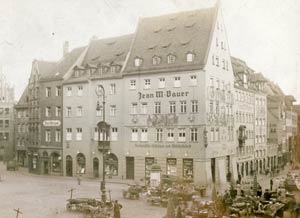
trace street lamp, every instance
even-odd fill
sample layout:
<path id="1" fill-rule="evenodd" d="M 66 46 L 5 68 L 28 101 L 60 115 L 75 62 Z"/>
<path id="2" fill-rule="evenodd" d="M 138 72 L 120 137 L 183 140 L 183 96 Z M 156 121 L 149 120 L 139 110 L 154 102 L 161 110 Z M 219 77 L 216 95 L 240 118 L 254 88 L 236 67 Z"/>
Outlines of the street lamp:
<path id="1" fill-rule="evenodd" d="M 105 122 L 105 91 L 103 86 L 99 84 L 96 88 L 96 93 L 98 97 L 102 96 L 103 117 L 101 121 L 97 123 L 98 131 L 98 149 L 101 153 L 102 151 L 103 164 L 103 168 L 101 185 L 100 187 L 102 195 L 101 196 L 102 201 L 105 206 L 106 199 L 105 180 L 105 155 L 106 151 L 108 151 L 110 147 L 109 135 L 110 131 L 110 126 L 109 124 Z M 98 100 L 96 110 L 100 112 L 100 104 Z"/>

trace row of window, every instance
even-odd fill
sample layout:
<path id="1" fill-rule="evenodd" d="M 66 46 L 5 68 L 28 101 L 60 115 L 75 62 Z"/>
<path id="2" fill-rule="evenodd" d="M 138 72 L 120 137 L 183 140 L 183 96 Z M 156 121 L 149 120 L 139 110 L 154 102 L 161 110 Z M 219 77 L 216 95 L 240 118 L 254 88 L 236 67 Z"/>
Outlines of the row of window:
<path id="1" fill-rule="evenodd" d="M 140 105 L 140 112 L 138 109 L 138 103 L 132 103 L 131 106 L 131 114 L 139 114 L 137 113 L 144 114 L 148 114 L 148 103 L 146 102 L 142 102 Z M 196 100 L 191 100 L 190 107 L 190 112 L 193 113 L 198 113 L 198 101 Z M 154 114 L 161 114 L 162 112 L 162 106 L 161 102 L 154 102 Z M 176 106 L 176 101 L 170 101 L 169 104 L 169 113 L 176 113 L 178 108 Z M 187 101 L 179 101 L 180 105 L 179 112 L 182 113 L 186 113 L 187 111 Z"/>
<path id="2" fill-rule="evenodd" d="M 212 55 L 212 65 L 217 66 L 215 67 L 219 67 L 221 66 L 223 70 L 229 71 L 227 70 L 229 70 L 228 65 L 228 61 L 224 59 L 223 58 L 221 63 L 220 64 L 220 59 L 218 55 Z M 221 65 L 222 62 L 222 67 Z"/>
<path id="3" fill-rule="evenodd" d="M 45 90 L 45 96 L 47 97 L 51 97 L 52 95 L 52 88 L 50 87 L 46 87 Z M 61 96 L 61 89 L 62 91 L 61 86 L 56 86 L 55 89 L 55 96 Z"/>
<path id="4" fill-rule="evenodd" d="M 173 87 L 178 88 L 182 86 L 182 82 L 181 81 L 182 77 L 178 76 L 174 76 L 176 77 L 173 77 Z M 158 79 L 158 88 L 161 89 L 165 88 L 166 86 L 166 79 L 163 77 L 159 78 Z M 197 76 L 195 75 L 190 75 L 189 85 L 192 86 L 196 86 L 197 84 Z M 150 89 L 151 87 L 151 79 L 144 79 L 144 84 L 143 88 L 146 89 Z M 137 81 L 135 80 L 130 80 L 130 87 L 128 87 L 132 90 L 135 90 L 137 87 Z M 155 81 L 154 83 L 156 83 Z"/>
<path id="5" fill-rule="evenodd" d="M 10 112 L 10 108 L 4 108 L 0 107 L 0 115 L 4 114 L 8 115 Z"/>
<path id="6" fill-rule="evenodd" d="M 265 118 L 256 118 L 255 123 L 256 126 L 265 126 L 266 124 Z"/>
<path id="7" fill-rule="evenodd" d="M 111 117 L 115 117 L 116 115 L 116 109 L 117 111 L 116 105 L 110 105 L 109 108 L 109 114 Z M 77 106 L 76 109 L 76 117 L 82 117 L 83 115 L 83 107 L 81 106 Z M 66 107 L 66 112 L 65 116 L 68 117 L 72 117 L 72 107 Z M 102 116 L 103 112 L 103 108 L 104 107 L 100 106 L 100 110 L 96 110 L 96 116 Z"/>
<path id="8" fill-rule="evenodd" d="M 28 113 L 27 110 L 20 110 L 20 112 L 19 110 L 17 114 L 18 118 L 23 118 L 28 117 Z"/>
<path id="9" fill-rule="evenodd" d="M 236 114 L 236 122 L 245 123 L 252 123 L 254 119 L 254 114 L 250 113 L 246 113 L 245 111 L 245 113 L 240 111 L 237 111 Z"/>
<path id="10" fill-rule="evenodd" d="M 152 65 L 158 65 L 162 63 L 163 59 L 161 56 L 154 55 L 152 58 Z M 173 64 L 175 63 L 177 58 L 176 55 L 172 54 L 168 54 L 167 57 L 167 64 Z M 186 62 L 189 63 L 193 62 L 195 58 L 195 54 L 191 52 L 188 52 L 186 55 Z M 136 67 L 141 67 L 144 61 L 141 57 L 136 57 L 134 60 L 134 66 Z"/>
<path id="11" fill-rule="evenodd" d="M 0 120 L 0 128 L 8 128 L 9 126 L 9 120 Z"/>
<path id="12" fill-rule="evenodd" d="M 45 111 L 45 117 L 51 117 L 52 115 L 52 107 L 50 106 L 46 106 Z M 60 117 L 61 115 L 61 108 L 60 106 L 56 106 L 55 109 L 55 115 L 56 117 Z"/>
<path id="13" fill-rule="evenodd" d="M 247 92 L 241 91 L 235 91 L 236 95 L 236 96 L 235 100 L 241 102 L 245 102 L 251 104 L 255 103 L 254 102 L 254 98 L 252 94 Z"/>
<path id="14" fill-rule="evenodd" d="M 258 143 L 265 143 L 266 141 L 266 136 L 264 135 L 256 135 L 256 136 L 255 142 Z"/>
<path id="15" fill-rule="evenodd" d="M 25 133 L 29 131 L 29 128 L 27 124 L 18 124 L 17 127 L 18 133 Z"/>
<path id="16" fill-rule="evenodd" d="M 51 142 L 52 140 L 52 131 L 50 129 L 46 129 L 45 132 L 45 142 Z M 55 136 L 54 139 L 55 142 L 61 142 L 61 131 L 60 129 L 56 129 L 54 133 Z"/>
<path id="17" fill-rule="evenodd" d="M 221 81 L 220 79 L 216 78 L 215 79 L 212 77 L 210 77 L 209 84 L 210 87 L 214 89 L 216 87 L 217 90 L 230 91 L 231 91 L 231 85 L 230 83 L 226 83 L 226 85 L 224 80 Z"/>
<path id="18" fill-rule="evenodd" d="M 220 130 L 217 126 L 217 128 L 212 127 L 210 130 L 210 141 L 213 142 L 219 142 L 221 140 L 220 137 Z M 228 127 L 228 141 L 233 141 L 234 139 L 234 134 L 233 127 Z M 223 141 L 223 138 L 222 139 Z"/>
<path id="19" fill-rule="evenodd" d="M 233 110 L 232 105 L 226 104 L 226 106 L 222 106 L 220 109 L 220 105 L 219 101 L 210 101 L 209 108 L 209 113 L 214 114 L 218 114 L 218 115 L 220 114 L 225 115 L 225 114 L 229 115 L 233 115 Z"/>
<path id="20" fill-rule="evenodd" d="M 244 146 L 242 147 L 238 147 L 236 148 L 236 152 L 238 155 L 242 155 L 253 154 L 254 150 L 254 146 Z"/>

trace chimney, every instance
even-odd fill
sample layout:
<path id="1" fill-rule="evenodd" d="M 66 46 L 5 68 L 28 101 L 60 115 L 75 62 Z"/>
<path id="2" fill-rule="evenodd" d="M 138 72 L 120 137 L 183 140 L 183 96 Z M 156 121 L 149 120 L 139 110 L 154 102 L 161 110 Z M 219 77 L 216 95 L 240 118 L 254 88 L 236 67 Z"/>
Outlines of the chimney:
<path id="1" fill-rule="evenodd" d="M 63 57 L 65 57 L 65 56 L 69 51 L 69 42 L 67 41 L 66 40 L 63 44 Z"/>

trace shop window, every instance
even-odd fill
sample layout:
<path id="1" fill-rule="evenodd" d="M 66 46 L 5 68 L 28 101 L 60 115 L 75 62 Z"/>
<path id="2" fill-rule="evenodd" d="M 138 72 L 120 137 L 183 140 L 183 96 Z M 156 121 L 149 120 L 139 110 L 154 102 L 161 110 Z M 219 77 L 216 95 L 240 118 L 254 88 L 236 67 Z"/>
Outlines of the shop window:
<path id="1" fill-rule="evenodd" d="M 59 154 L 57 153 L 52 153 L 51 156 L 52 172 L 60 172 L 61 170 L 61 158 Z"/>
<path id="2" fill-rule="evenodd" d="M 183 159 L 183 178 L 188 179 L 193 179 L 193 159 Z"/>
<path id="3" fill-rule="evenodd" d="M 176 176 L 177 174 L 177 163 L 176 158 L 167 158 L 167 175 L 171 175 Z"/>
<path id="4" fill-rule="evenodd" d="M 77 154 L 76 160 L 77 162 L 77 173 L 79 174 L 83 174 L 85 173 L 86 165 L 86 161 L 85 156 L 81 153 Z"/>

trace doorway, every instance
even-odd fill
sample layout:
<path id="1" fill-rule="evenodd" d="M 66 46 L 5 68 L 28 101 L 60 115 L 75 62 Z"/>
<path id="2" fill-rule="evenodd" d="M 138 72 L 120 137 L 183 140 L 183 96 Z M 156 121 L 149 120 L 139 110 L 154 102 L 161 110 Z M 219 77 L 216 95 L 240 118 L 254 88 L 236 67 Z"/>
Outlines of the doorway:
<path id="1" fill-rule="evenodd" d="M 134 157 L 126 157 L 126 179 L 130 180 L 134 180 Z"/>
<path id="2" fill-rule="evenodd" d="M 94 158 L 93 161 L 93 174 L 95 178 L 98 178 L 99 176 L 99 162 L 98 158 Z"/>
<path id="3" fill-rule="evenodd" d="M 72 165 L 73 167 L 72 161 L 72 157 L 68 155 L 66 158 L 66 176 L 68 176 L 72 177 L 73 175 L 73 170 Z"/>
<path id="4" fill-rule="evenodd" d="M 48 174 L 49 173 L 48 170 L 49 166 L 49 162 L 48 161 L 44 161 L 44 174 Z"/>
<path id="5" fill-rule="evenodd" d="M 215 171 L 216 165 L 216 159 L 215 158 L 211 158 L 211 170 L 212 178 L 212 182 L 215 183 L 216 179 L 216 169 Z"/>

